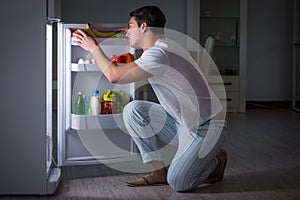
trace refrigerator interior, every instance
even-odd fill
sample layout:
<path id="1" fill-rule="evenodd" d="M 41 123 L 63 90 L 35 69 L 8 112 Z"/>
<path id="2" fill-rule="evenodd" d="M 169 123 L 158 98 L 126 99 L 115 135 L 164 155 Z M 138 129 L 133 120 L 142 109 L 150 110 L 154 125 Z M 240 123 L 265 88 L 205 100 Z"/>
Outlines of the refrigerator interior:
<path id="1" fill-rule="evenodd" d="M 91 54 L 80 47 L 72 44 L 71 37 L 72 32 L 78 29 L 85 29 L 85 24 L 70 24 L 58 23 L 58 78 L 57 82 L 58 86 L 57 118 L 58 128 L 58 147 L 57 151 L 58 165 L 72 165 L 119 162 L 137 159 L 134 157 L 135 145 L 131 138 L 126 132 L 123 121 L 122 113 L 113 114 L 85 115 L 80 115 L 74 114 L 74 105 L 80 90 L 89 100 L 93 89 L 98 89 L 100 92 L 100 98 L 109 89 L 113 90 L 117 93 L 124 90 L 127 100 L 134 99 L 135 88 L 135 84 L 116 84 L 110 83 L 104 75 L 100 71 L 96 64 L 78 64 L 79 59 L 87 60 L 91 61 L 93 58 Z M 105 54 L 109 57 L 126 53 L 130 53 L 134 54 L 134 49 L 130 48 L 128 38 L 95 38 L 101 46 Z M 94 27 L 102 31 L 108 31 L 127 26 L 124 24 L 93 24 Z"/>

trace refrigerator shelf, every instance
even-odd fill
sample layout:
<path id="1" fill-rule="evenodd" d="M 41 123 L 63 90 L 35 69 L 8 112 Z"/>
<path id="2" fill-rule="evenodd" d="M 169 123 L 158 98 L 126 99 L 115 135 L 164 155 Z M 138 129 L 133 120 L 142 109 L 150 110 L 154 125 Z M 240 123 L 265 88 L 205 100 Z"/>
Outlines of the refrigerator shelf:
<path id="1" fill-rule="evenodd" d="M 72 63 L 71 66 L 71 71 L 76 72 L 100 72 L 100 70 L 97 64 L 84 64 Z M 121 66 L 125 64 L 126 63 L 119 63 L 116 65 Z"/>
<path id="2" fill-rule="evenodd" d="M 85 130 L 114 129 L 119 129 L 126 130 L 125 126 L 124 125 L 122 113 L 120 114 L 116 114 L 96 115 L 83 115 L 71 114 L 71 128 L 77 130 Z"/>
<path id="3" fill-rule="evenodd" d="M 129 45 L 129 39 L 126 37 L 116 38 L 118 37 L 112 37 L 108 38 L 94 38 L 100 46 L 105 48 L 105 46 L 111 47 L 112 46 L 118 46 L 116 47 L 122 46 L 129 47 L 130 43 Z M 74 46 L 78 46 L 79 48 L 79 45 L 78 44 L 74 44 L 72 39 L 71 41 L 71 45 Z"/>
<path id="4" fill-rule="evenodd" d="M 100 71 L 97 64 L 82 64 L 72 63 L 71 66 L 71 71 L 76 72 L 93 72 Z"/>

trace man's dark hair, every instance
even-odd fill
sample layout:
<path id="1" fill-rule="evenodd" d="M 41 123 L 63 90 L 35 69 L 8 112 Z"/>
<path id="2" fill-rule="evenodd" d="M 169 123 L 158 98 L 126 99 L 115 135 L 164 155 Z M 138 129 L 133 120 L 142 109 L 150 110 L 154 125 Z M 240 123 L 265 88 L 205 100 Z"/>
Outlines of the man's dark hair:
<path id="1" fill-rule="evenodd" d="M 155 6 L 144 6 L 139 8 L 138 8 L 130 13 L 130 17 L 135 17 L 135 21 L 136 20 L 139 27 L 140 27 L 141 24 L 145 22 L 151 29 L 151 27 L 164 28 L 166 23 L 166 19 L 165 16 L 159 7 Z"/>

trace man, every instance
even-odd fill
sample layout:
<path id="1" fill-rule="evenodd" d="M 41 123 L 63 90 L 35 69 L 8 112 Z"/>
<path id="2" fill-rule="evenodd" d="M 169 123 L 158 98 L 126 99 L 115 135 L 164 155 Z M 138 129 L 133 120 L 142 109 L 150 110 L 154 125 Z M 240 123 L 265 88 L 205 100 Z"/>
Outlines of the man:
<path id="1" fill-rule="evenodd" d="M 126 182 L 128 186 L 143 186 L 159 184 L 169 184 L 175 191 L 187 191 L 195 188 L 204 182 L 211 183 L 222 181 L 227 158 L 227 153 L 222 147 L 225 138 L 223 130 L 225 113 L 219 100 L 209 86 L 201 71 L 195 67 L 196 63 L 185 49 L 170 39 L 164 37 L 165 17 L 162 11 L 157 6 L 144 6 L 131 12 L 126 35 L 129 39 L 130 47 L 143 49 L 143 54 L 136 61 L 119 66 L 115 65 L 103 52 L 101 48 L 93 39 L 80 30 L 80 34 L 73 33 L 73 38 L 76 43 L 86 50 L 91 52 L 100 69 L 110 82 L 121 84 L 135 82 L 147 79 L 153 88 L 160 104 L 137 100 L 130 102 L 124 109 L 123 116 L 126 127 L 139 149 L 144 163 L 150 163 L 155 168 L 153 172 L 139 179 Z M 179 145 L 177 151 L 167 170 L 165 163 L 159 149 L 158 138 L 167 144 Z"/>

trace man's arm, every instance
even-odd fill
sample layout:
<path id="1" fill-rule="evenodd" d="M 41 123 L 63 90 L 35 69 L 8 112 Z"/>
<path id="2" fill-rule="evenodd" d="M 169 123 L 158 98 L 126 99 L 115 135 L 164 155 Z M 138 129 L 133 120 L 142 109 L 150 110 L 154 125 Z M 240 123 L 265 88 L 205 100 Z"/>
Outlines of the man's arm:
<path id="1" fill-rule="evenodd" d="M 121 66 L 118 66 L 107 57 L 102 50 L 97 44 L 95 40 L 87 35 L 86 33 L 81 30 L 79 30 L 80 34 L 76 33 L 73 33 L 73 37 L 75 38 L 74 43 L 75 43 L 79 45 L 84 49 L 91 52 L 99 68 L 103 74 L 107 77 L 110 82 L 117 83 L 129 83 L 144 80 L 152 76 L 152 74 L 148 73 L 138 66 L 135 62 L 127 63 Z"/>
<path id="2" fill-rule="evenodd" d="M 91 53 L 92 53 L 94 58 L 96 62 L 103 74 L 107 77 L 110 82 L 115 83 L 126 83 L 135 82 L 139 81 L 144 80 L 152 76 L 153 75 L 145 71 L 141 68 L 134 62 L 127 63 L 123 65 L 119 66 L 117 65 L 108 58 L 107 58 L 100 47 L 97 48 L 93 49 Z"/>

